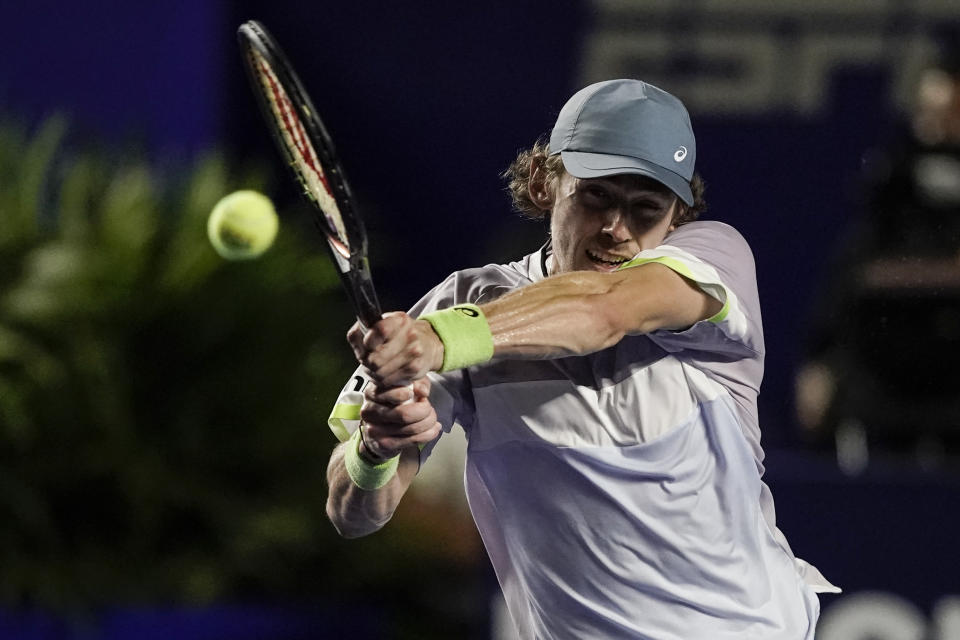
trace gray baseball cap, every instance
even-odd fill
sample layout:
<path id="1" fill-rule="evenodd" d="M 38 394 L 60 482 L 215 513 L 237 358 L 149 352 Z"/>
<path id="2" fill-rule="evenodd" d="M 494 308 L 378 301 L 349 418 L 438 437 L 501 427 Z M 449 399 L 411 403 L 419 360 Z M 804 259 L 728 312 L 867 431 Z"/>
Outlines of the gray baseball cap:
<path id="1" fill-rule="evenodd" d="M 560 153 L 566 170 L 577 178 L 594 178 L 626 173 L 648 176 L 667 186 L 688 205 L 694 204 L 690 184 L 694 172 L 696 152 L 695 138 L 687 111 L 680 100 L 659 88 L 639 80 L 619 79 L 592 84 L 574 94 L 561 110 L 550 137 L 550 155 Z"/>

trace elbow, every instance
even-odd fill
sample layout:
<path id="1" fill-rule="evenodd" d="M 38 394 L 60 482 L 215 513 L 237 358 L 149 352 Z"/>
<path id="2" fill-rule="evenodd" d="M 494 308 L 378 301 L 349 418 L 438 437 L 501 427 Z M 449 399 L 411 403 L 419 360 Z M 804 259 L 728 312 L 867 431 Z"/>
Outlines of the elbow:
<path id="1" fill-rule="evenodd" d="M 346 539 L 352 539 L 362 537 L 364 534 L 346 520 L 340 517 L 340 514 L 334 509 L 328 500 L 326 511 L 327 516 L 333 527 L 339 536 Z"/>
<path id="2" fill-rule="evenodd" d="M 618 344 L 633 328 L 628 315 L 616 299 L 605 297 L 592 303 L 588 312 L 588 318 L 583 326 L 589 326 L 590 330 L 582 333 L 584 339 L 595 341 L 594 350 L 601 350 Z"/>
<path id="3" fill-rule="evenodd" d="M 344 539 L 354 539 L 363 537 L 379 531 L 389 521 L 389 517 L 382 522 L 368 519 L 352 519 L 347 517 L 345 511 L 338 508 L 333 500 L 328 499 L 326 506 L 326 513 L 329 520 L 337 533 Z"/>
<path id="4" fill-rule="evenodd" d="M 349 523 L 331 518 L 330 520 L 336 532 L 344 539 L 358 539 L 379 531 L 379 527 L 372 528 L 370 527 L 359 527 Z"/>
<path id="5" fill-rule="evenodd" d="M 615 345 L 628 335 L 647 334 L 665 326 L 665 318 L 661 317 L 659 295 L 642 295 L 623 286 L 614 286 L 610 290 L 598 295 L 600 299 L 595 302 L 594 330 L 599 339 L 603 341 L 604 348 Z"/>
<path id="6" fill-rule="evenodd" d="M 543 325 L 545 335 L 530 336 L 530 344 L 544 344 L 550 351 L 550 357 L 558 357 L 589 354 L 617 344 L 626 334 L 622 319 L 624 313 L 614 305 L 617 301 L 610 296 L 608 292 L 569 295 L 556 310 L 551 320 Z"/>

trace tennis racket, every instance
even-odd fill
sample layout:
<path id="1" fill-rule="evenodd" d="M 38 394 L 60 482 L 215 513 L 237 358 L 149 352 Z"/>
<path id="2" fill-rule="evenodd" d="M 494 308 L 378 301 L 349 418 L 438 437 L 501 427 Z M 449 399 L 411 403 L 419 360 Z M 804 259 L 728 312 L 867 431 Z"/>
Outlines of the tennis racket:
<path id="1" fill-rule="evenodd" d="M 354 205 L 353 197 L 330 136 L 293 68 L 275 40 L 259 22 L 251 20 L 238 27 L 238 37 L 251 86 L 274 138 L 310 203 L 316 225 L 325 236 L 330 254 L 360 323 L 367 329 L 381 319 L 382 314 L 371 277 L 367 252 L 367 238 L 363 223 Z"/>

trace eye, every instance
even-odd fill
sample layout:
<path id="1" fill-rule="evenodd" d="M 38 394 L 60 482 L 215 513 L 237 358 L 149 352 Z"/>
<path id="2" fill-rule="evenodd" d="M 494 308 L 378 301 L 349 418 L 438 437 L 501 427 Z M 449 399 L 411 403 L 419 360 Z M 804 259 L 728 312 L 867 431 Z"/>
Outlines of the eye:
<path id="1" fill-rule="evenodd" d="M 631 213 L 636 216 L 644 217 L 660 213 L 662 209 L 660 203 L 649 200 L 642 200 L 631 203 Z"/>
<path id="2" fill-rule="evenodd" d="M 611 198 L 607 190 L 600 186 L 596 185 L 587 185 L 582 191 L 583 200 L 587 206 L 597 208 L 605 208 L 609 206 L 611 202 Z"/>
<path id="3" fill-rule="evenodd" d="M 630 215 L 635 224 L 643 226 L 652 226 L 659 222 L 667 212 L 669 207 L 659 202 L 651 200 L 641 200 L 631 204 Z"/>

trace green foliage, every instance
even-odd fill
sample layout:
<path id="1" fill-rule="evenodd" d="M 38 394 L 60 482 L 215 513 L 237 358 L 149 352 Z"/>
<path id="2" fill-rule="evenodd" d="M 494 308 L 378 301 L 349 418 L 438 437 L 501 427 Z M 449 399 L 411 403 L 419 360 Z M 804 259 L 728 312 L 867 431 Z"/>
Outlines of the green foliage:
<path id="1" fill-rule="evenodd" d="M 46 611 L 88 615 L 105 606 L 200 605 L 227 602 L 322 602 L 376 607 L 393 626 L 395 638 L 469 637 L 489 593 L 478 578 L 475 530 L 470 525 L 408 497 L 389 528 L 363 540 L 341 540 L 327 521 L 325 467 L 335 440 L 324 422 L 337 393 L 355 366 L 343 337 L 352 315 L 305 211 L 280 208 L 281 228 L 275 245 L 258 261 L 224 262 L 207 242 L 206 218 L 218 198 L 239 188 L 266 189 L 263 171 L 239 171 L 215 153 L 184 167 L 161 170 L 131 154 L 70 147 L 65 122 L 55 118 L 35 132 L 0 122 L 0 568 L 0 608 L 38 607 Z"/>
<path id="2" fill-rule="evenodd" d="M 68 148 L 65 122 L 54 118 L 32 135 L 11 124 L 0 125 L 0 542 L 0 604 L 69 608 L 128 602 L 190 602 L 322 592 L 331 585 L 315 578 L 318 566 L 330 569 L 335 534 L 323 514 L 325 462 L 334 440 L 324 424 L 327 410 L 352 366 L 343 335 L 351 317 L 326 256 L 312 247 L 310 230 L 297 231 L 303 211 L 280 211 L 283 224 L 276 245 L 259 260 L 235 264 L 219 259 L 205 237 L 206 216 L 220 196 L 239 188 L 264 189 L 263 172 L 233 170 L 216 154 L 198 160 L 180 176 L 162 172 L 134 156 Z"/>

